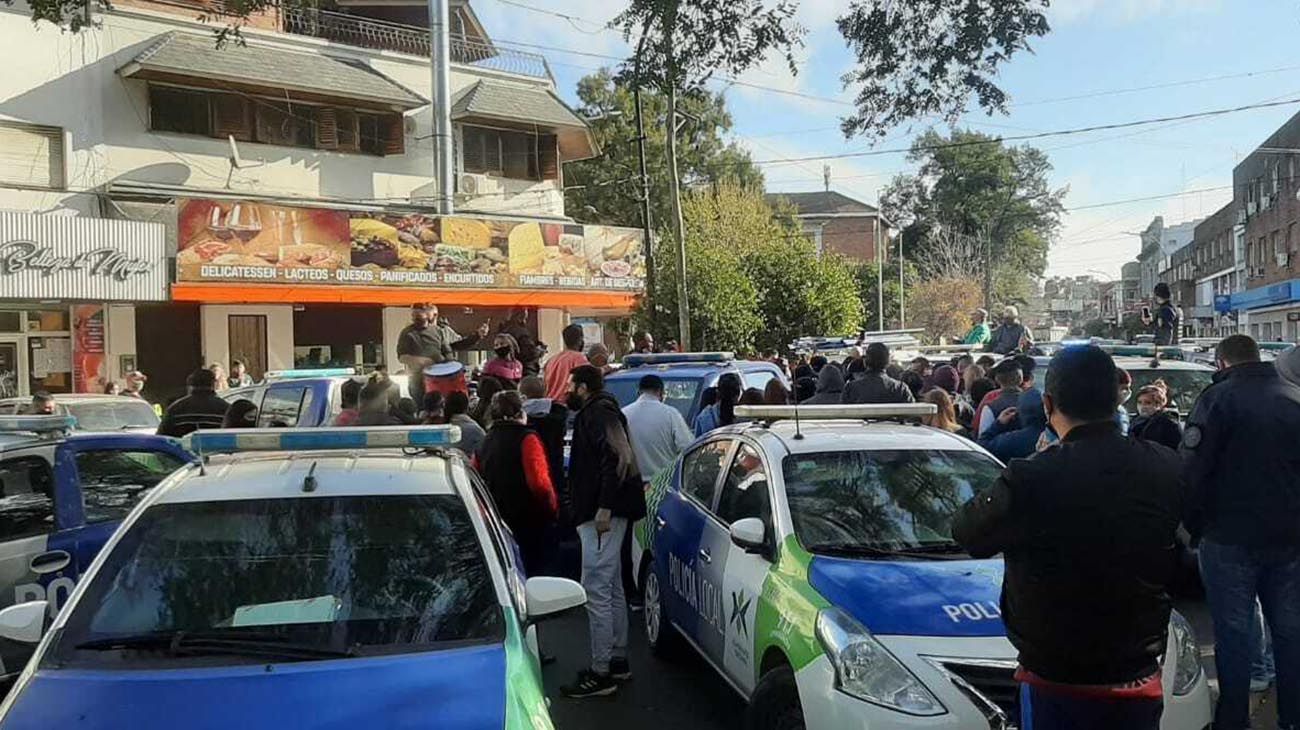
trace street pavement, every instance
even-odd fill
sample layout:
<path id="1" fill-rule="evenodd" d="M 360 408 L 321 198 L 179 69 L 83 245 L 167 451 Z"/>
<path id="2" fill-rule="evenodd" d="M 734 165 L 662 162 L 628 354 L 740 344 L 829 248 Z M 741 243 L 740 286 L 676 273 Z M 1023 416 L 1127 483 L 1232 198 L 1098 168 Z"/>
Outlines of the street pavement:
<path id="1" fill-rule="evenodd" d="M 669 662 L 653 658 L 645 642 L 641 613 L 631 613 L 629 660 L 635 677 L 614 696 L 571 701 L 560 696 L 559 687 L 572 681 L 577 671 L 584 666 L 588 656 L 587 624 L 585 614 L 580 610 L 561 618 L 543 623 L 540 628 L 540 643 L 544 653 L 556 655 L 556 662 L 544 668 L 544 679 L 554 722 L 558 730 L 663 730 L 675 727 L 688 727 L 694 730 L 737 730 L 741 729 L 745 703 L 701 659 L 688 651 L 683 657 Z M 1195 627 L 1207 673 L 1214 676 L 1212 631 L 1208 612 L 1202 602 L 1180 602 L 1178 608 Z M 1275 701 L 1271 694 L 1260 698 L 1255 721 L 1255 730 L 1276 730 Z"/>

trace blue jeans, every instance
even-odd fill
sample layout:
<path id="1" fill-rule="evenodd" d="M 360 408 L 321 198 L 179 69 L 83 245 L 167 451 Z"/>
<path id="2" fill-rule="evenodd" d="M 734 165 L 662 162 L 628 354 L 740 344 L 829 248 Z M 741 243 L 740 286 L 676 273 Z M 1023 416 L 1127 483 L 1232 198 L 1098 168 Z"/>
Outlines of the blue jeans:
<path id="1" fill-rule="evenodd" d="M 1276 676 L 1272 647 L 1267 635 L 1266 624 L 1260 604 L 1256 601 L 1255 616 L 1252 620 L 1251 645 L 1251 652 L 1252 656 L 1250 678 L 1252 683 L 1272 684 Z"/>
<path id="2" fill-rule="evenodd" d="M 1254 610 L 1257 596 L 1272 639 L 1276 668 L 1279 730 L 1300 730 L 1300 609 L 1300 548 L 1251 548 L 1220 544 L 1204 539 L 1199 550 L 1199 561 L 1215 632 L 1217 669 L 1220 691 L 1216 715 L 1215 730 L 1245 730 L 1249 728 L 1249 688 L 1252 661 L 1258 651 L 1256 642 L 1252 640 L 1258 621 Z"/>
<path id="3" fill-rule="evenodd" d="M 1021 708 L 1021 729 L 1027 730 L 1158 730 L 1163 710 L 1163 700 L 1158 698 L 1150 700 L 1128 699 L 1082 698 L 1057 693 L 1027 684 L 1020 684 Z"/>

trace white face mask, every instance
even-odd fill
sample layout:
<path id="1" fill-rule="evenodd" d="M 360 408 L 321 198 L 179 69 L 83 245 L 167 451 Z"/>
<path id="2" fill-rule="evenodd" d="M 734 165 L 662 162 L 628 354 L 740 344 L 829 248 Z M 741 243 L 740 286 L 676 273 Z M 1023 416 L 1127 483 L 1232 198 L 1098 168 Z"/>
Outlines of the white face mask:
<path id="1" fill-rule="evenodd" d="M 1137 411 L 1140 417 L 1150 417 L 1159 412 L 1159 408 L 1151 405 L 1144 405 L 1138 404 Z"/>

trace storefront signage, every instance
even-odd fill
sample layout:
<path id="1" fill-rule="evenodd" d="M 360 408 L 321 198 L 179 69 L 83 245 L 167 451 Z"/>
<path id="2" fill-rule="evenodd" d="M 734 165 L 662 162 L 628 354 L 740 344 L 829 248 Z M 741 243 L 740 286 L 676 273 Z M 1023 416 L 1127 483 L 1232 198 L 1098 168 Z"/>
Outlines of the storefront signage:
<path id="1" fill-rule="evenodd" d="M 101 301 L 161 301 L 166 298 L 168 278 L 167 265 L 166 228 L 163 224 L 69 216 L 0 212 L 0 295 L 7 299 L 67 299 Z"/>
<path id="2" fill-rule="evenodd" d="M 73 380 L 74 392 L 83 393 L 95 393 L 102 392 L 106 376 L 106 353 L 105 308 L 98 304 L 72 306 L 73 330 Z"/>
<path id="3" fill-rule="evenodd" d="M 546 222 L 297 208 L 250 202 L 188 199 L 179 201 L 177 281 L 490 289 L 640 291 L 645 283 L 644 237 L 639 229 Z"/>

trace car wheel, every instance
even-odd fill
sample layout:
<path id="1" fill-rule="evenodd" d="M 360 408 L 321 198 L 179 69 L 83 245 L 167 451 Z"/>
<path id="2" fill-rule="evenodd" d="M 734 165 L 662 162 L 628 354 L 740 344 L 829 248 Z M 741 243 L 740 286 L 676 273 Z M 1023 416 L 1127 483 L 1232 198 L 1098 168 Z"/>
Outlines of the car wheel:
<path id="1" fill-rule="evenodd" d="M 793 670 L 788 666 L 782 666 L 765 673 L 756 687 L 746 710 L 744 726 L 746 730 L 805 730 L 805 723 Z"/>
<path id="2" fill-rule="evenodd" d="M 674 658 L 680 650 L 681 639 L 667 617 L 663 599 L 663 588 L 652 560 L 648 556 L 642 565 L 643 613 L 647 641 L 653 653 L 660 658 Z"/>

